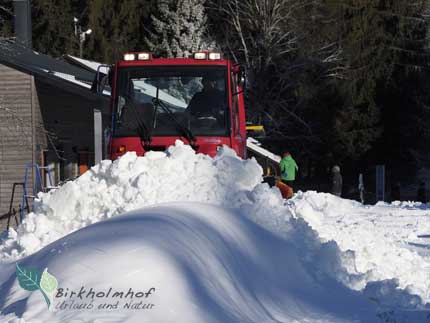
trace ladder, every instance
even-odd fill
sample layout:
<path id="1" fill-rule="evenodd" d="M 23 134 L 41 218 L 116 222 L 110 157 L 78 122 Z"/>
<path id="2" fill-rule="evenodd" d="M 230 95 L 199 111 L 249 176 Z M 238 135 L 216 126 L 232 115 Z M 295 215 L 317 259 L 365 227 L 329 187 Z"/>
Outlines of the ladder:
<path id="1" fill-rule="evenodd" d="M 45 187 L 42 179 L 41 170 L 46 170 L 48 175 L 50 185 L 52 185 L 52 180 L 50 171 L 50 167 L 42 167 L 36 163 L 30 163 L 26 165 L 24 182 L 23 185 L 23 191 L 21 207 L 20 212 L 20 220 L 22 224 L 24 216 L 24 212 L 26 209 L 29 214 L 30 210 L 28 203 L 28 198 L 34 199 L 38 192 L 45 192 L 54 187 Z M 28 194 L 27 189 L 29 178 L 29 174 L 31 170 L 35 170 L 36 174 L 35 179 L 33 185 L 33 190 L 32 195 Z M 26 205 L 26 207 L 23 206 Z"/>
<path id="2" fill-rule="evenodd" d="M 24 183 L 13 183 L 13 187 L 10 202 L 8 215 L 7 230 L 9 230 L 10 226 L 11 217 L 13 216 L 15 219 L 16 226 L 18 226 L 17 213 L 13 205 L 16 189 L 17 186 L 21 186 L 24 187 Z M 19 213 L 21 214 L 22 209 L 26 209 L 27 213 L 29 213 L 30 209 L 28 199 L 25 199 L 25 206 L 23 205 L 19 205 Z"/>

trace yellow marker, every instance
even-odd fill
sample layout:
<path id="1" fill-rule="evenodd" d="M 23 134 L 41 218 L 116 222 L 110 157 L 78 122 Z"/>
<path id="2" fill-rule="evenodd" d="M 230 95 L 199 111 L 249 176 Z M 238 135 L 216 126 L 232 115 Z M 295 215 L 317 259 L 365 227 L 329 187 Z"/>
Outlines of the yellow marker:
<path id="1" fill-rule="evenodd" d="M 246 126 L 246 130 L 249 131 L 264 131 L 264 126 L 260 125 L 252 125 L 250 126 Z"/>

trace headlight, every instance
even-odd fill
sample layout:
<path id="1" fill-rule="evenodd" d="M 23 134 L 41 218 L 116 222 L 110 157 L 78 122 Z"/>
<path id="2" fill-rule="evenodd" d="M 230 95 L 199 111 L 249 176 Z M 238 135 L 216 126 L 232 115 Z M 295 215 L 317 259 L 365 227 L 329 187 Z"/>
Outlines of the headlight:
<path id="1" fill-rule="evenodd" d="M 219 53 L 209 53 L 209 60 L 220 60 L 221 58 L 221 54 Z"/>
<path id="2" fill-rule="evenodd" d="M 196 52 L 198 53 L 194 53 L 194 59 L 201 60 L 203 60 L 207 58 L 207 54 L 204 52 Z"/>
<path id="3" fill-rule="evenodd" d="M 125 54 L 124 55 L 124 60 L 127 61 L 131 61 L 135 60 L 136 57 L 135 54 L 131 53 L 127 53 Z"/>
<path id="4" fill-rule="evenodd" d="M 138 60 L 150 60 L 151 58 L 151 54 L 149 53 L 138 53 Z"/>

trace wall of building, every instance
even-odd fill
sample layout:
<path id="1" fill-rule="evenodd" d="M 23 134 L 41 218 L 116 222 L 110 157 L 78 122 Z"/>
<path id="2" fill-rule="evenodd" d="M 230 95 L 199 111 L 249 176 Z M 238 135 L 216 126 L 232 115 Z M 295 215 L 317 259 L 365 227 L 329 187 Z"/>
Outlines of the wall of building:
<path id="1" fill-rule="evenodd" d="M 36 120 L 35 116 L 34 103 L 37 98 L 34 92 L 34 84 L 32 76 L 10 68 L 0 64 L 0 215 L 8 211 L 11 195 L 13 183 L 18 182 L 23 182 L 25 173 L 25 168 L 26 164 L 34 162 L 34 140 L 33 125 Z M 16 209 L 21 202 L 22 189 L 18 188 L 14 205 Z M 32 181 L 30 181 L 28 186 L 32 187 Z"/>
<path id="2" fill-rule="evenodd" d="M 40 130 L 45 131 L 45 137 L 48 136 L 49 140 L 47 146 L 42 145 L 44 148 L 45 163 L 55 167 L 55 176 L 57 181 L 73 178 L 79 175 L 79 166 L 82 162 L 86 151 L 90 158 L 89 162 L 90 166 L 93 165 L 94 143 L 94 123 L 92 103 L 88 100 L 63 90 L 57 88 L 53 93 L 51 85 L 40 80 L 36 79 L 36 86 L 44 128 L 39 130 L 37 135 L 41 137 Z"/>
<path id="3" fill-rule="evenodd" d="M 52 183 L 49 183 L 46 170 L 41 172 L 45 185 L 55 185 L 64 180 L 76 177 L 86 169 L 94 165 L 94 114 L 93 109 L 97 103 L 82 96 L 67 91 L 57 86 L 50 81 L 26 74 L 0 64 L 0 215 L 8 212 L 13 183 L 24 181 L 26 164 L 36 163 L 43 167 L 50 166 Z M 21 202 L 22 190 L 19 186 L 13 205 L 16 210 Z M 32 190 L 35 172 L 31 171 L 29 178 L 29 195 Z M 6 221 L 0 221 L 0 232 L 4 229 Z M 104 128 L 108 123 L 107 115 L 103 115 Z"/>

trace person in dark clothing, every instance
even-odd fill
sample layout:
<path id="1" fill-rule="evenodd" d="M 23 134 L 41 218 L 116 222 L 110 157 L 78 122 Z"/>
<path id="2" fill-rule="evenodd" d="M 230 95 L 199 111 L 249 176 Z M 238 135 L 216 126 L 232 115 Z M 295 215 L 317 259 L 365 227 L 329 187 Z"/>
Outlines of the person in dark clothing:
<path id="1" fill-rule="evenodd" d="M 220 91 L 216 87 L 216 78 L 207 76 L 202 78 L 203 90 L 200 92 L 195 93 L 190 102 L 186 111 L 190 116 L 198 119 L 201 118 L 213 118 L 217 119 L 225 113 L 225 95 Z"/>
<path id="2" fill-rule="evenodd" d="M 420 182 L 419 187 L 417 193 L 417 201 L 421 202 L 422 203 L 427 203 L 426 194 L 426 187 L 424 182 Z"/>
<path id="3" fill-rule="evenodd" d="M 396 183 L 391 189 L 391 201 L 400 201 L 401 199 L 401 186 L 400 182 L 396 182 Z"/>
<path id="4" fill-rule="evenodd" d="M 336 165 L 332 169 L 332 185 L 331 192 L 332 194 L 340 197 L 342 193 L 342 177 L 340 171 L 340 167 Z"/>

